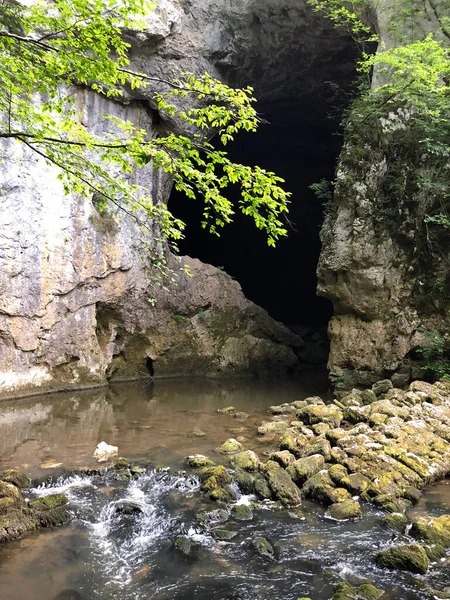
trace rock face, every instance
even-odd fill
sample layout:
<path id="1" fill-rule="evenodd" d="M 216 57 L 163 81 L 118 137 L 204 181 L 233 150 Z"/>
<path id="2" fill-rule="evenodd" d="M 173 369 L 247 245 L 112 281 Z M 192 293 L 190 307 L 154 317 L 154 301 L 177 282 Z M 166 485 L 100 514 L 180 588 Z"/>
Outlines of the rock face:
<path id="1" fill-rule="evenodd" d="M 184 256 L 180 262 L 168 257 L 174 272 L 174 284 L 167 293 L 153 287 L 146 270 L 146 257 L 139 246 L 136 225 L 110 212 L 99 214 L 94 203 L 64 193 L 56 170 L 14 142 L 2 142 L 0 249 L 0 395 L 15 395 L 42 390 L 99 385 L 110 379 L 123 379 L 150 376 L 255 374 L 293 371 L 303 341 L 245 298 L 238 283 L 219 270 Z M 254 84 L 257 94 L 265 101 L 295 99 L 302 94 L 316 99 L 338 63 L 341 77 L 348 77 L 352 70 L 351 61 L 339 59 L 349 50 L 349 41 L 297 0 L 241 0 L 235 3 L 213 0 L 202 2 L 162 0 L 149 18 L 146 32 L 129 33 L 134 67 L 166 80 L 186 71 L 211 73 L 239 84 Z M 83 90 L 77 91 L 77 101 L 87 128 L 99 132 L 105 127 L 100 116 L 108 112 L 138 124 L 154 136 L 160 131 L 182 132 L 182 125 L 172 118 L 152 112 L 150 96 L 144 94 L 122 106 Z M 167 177 L 145 168 L 133 176 L 133 182 L 148 188 L 157 202 L 168 200 L 171 184 Z M 181 269 L 186 263 L 194 277 L 187 277 Z M 148 241 L 154 246 L 158 245 L 156 230 Z"/>
<path id="2" fill-rule="evenodd" d="M 413 140 L 407 114 L 392 107 L 385 116 L 363 124 L 362 135 L 356 140 L 350 133 L 341 154 L 337 172 L 334 200 L 328 208 L 321 235 L 323 249 L 318 266 L 318 292 L 334 302 L 334 315 L 328 328 L 331 345 L 328 366 L 336 382 L 346 389 L 357 383 L 368 384 L 383 377 L 395 375 L 399 385 L 404 385 L 413 377 L 423 377 L 427 367 L 439 375 L 443 375 L 442 366 L 439 362 L 448 345 L 446 337 L 450 321 L 449 304 L 448 240 L 441 228 L 425 225 L 425 217 L 445 209 L 444 204 L 420 184 L 426 173 L 440 172 L 436 158 L 421 151 L 418 142 Z M 405 38 L 394 35 L 391 23 L 397 20 L 397 13 L 389 2 L 376 3 L 375 12 L 382 43 L 389 48 Z M 414 36 L 425 37 L 430 30 L 439 37 L 439 24 L 431 17 L 416 27 Z M 404 22 L 404 31 L 415 28 Z M 380 74 L 375 72 L 374 82 L 379 80 Z M 424 347 L 426 360 L 421 360 Z"/>

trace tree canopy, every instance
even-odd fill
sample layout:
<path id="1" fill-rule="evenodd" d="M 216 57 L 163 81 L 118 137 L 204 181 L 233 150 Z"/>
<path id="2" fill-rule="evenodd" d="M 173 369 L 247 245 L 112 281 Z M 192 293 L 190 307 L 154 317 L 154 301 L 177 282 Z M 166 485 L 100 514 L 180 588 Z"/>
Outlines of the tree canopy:
<path id="1" fill-rule="evenodd" d="M 256 226 L 267 234 L 268 245 L 274 245 L 279 237 L 287 234 L 282 219 L 288 208 L 288 194 L 282 187 L 283 179 L 261 168 L 234 163 L 228 156 L 224 148 L 240 130 L 255 132 L 260 122 L 251 89 L 233 89 L 207 74 L 180 74 L 178 80 L 165 82 L 170 90 L 165 96 L 153 90 L 154 84 L 162 82 L 150 73 L 136 72 L 130 64 L 129 45 L 122 34 L 124 30 L 144 29 L 152 6 L 144 0 L 37 0 L 23 5 L 4 0 L 0 5 L 0 137 L 23 144 L 52 164 L 59 168 L 65 191 L 95 198 L 101 210 L 110 203 L 135 218 L 144 231 L 150 222 L 159 224 L 162 238 L 175 245 L 182 235 L 184 224 L 171 214 L 166 204 L 156 202 L 146 190 L 134 184 L 132 174 L 136 168 L 154 167 L 170 175 L 177 190 L 204 203 L 202 226 L 217 234 L 223 226 L 231 221 L 236 209 L 252 218 Z M 80 85 L 114 101 L 126 102 L 135 90 L 146 90 L 155 108 L 163 114 L 180 118 L 193 133 L 189 135 L 153 135 L 129 121 L 105 114 L 110 123 L 109 132 L 102 135 L 95 134 L 84 126 L 76 105 L 73 90 Z M 236 208 L 225 193 L 229 185 L 238 185 L 241 194 Z M 214 145 L 208 140 L 213 133 L 218 141 Z M 182 110 L 183 98 L 188 108 Z"/>

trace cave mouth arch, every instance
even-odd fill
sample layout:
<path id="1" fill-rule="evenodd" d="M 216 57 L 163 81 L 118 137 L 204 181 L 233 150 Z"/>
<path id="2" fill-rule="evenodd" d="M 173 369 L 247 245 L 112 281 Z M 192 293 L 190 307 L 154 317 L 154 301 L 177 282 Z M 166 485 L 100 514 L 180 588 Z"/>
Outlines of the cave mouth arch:
<path id="1" fill-rule="evenodd" d="M 339 132 L 342 112 L 352 96 L 356 74 L 355 66 L 358 54 L 353 41 L 303 4 L 292 0 L 259 0 L 252 5 L 259 7 L 259 13 L 250 15 L 248 29 L 244 34 L 234 36 L 238 44 L 226 64 L 218 62 L 216 66 L 225 81 L 235 87 L 251 85 L 258 100 L 257 111 L 267 124 L 262 124 L 256 134 L 241 133 L 227 149 L 231 159 L 244 164 L 255 164 L 272 171 L 286 180 L 285 188 L 292 193 L 288 226 L 289 235 L 279 241 L 275 249 L 268 247 L 264 234 L 257 230 L 249 218 L 236 213 L 234 222 L 223 229 L 219 238 L 201 229 L 202 201 L 192 201 L 174 190 L 168 201 L 172 212 L 186 223 L 185 238 L 179 244 L 180 253 L 189 255 L 223 269 L 240 283 L 246 296 L 267 310 L 269 314 L 302 335 L 325 334 L 328 322 L 332 315 L 332 304 L 328 299 L 318 297 L 316 272 L 321 246 L 319 234 L 323 218 L 324 208 L 309 187 L 312 183 L 333 179 L 343 139 Z"/>

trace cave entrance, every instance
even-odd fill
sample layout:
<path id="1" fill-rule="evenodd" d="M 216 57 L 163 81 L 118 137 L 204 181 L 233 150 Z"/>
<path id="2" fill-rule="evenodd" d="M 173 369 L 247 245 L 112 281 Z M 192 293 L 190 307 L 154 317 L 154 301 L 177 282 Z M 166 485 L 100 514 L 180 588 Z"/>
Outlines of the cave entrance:
<path id="1" fill-rule="evenodd" d="M 256 134 L 241 134 L 226 148 L 232 160 L 246 164 L 256 164 L 274 172 L 286 180 L 285 188 L 292 193 L 287 238 L 279 240 L 275 249 L 268 247 L 264 234 L 256 229 L 250 218 L 237 214 L 234 223 L 224 228 L 219 238 L 201 229 L 202 203 L 188 200 L 174 190 L 169 201 L 172 212 L 187 224 L 185 238 L 180 244 L 180 252 L 222 268 L 240 283 L 246 296 L 267 310 L 270 315 L 306 337 L 325 332 L 332 313 L 331 301 L 317 296 L 316 270 L 321 247 L 319 235 L 324 208 L 308 186 L 324 179 L 333 180 L 342 141 L 339 128 L 343 110 L 350 100 L 356 75 L 355 67 L 357 52 L 353 42 L 303 5 L 285 0 L 270 3 L 271 12 L 264 13 L 265 2 L 260 1 L 261 11 L 249 26 L 245 51 L 236 48 L 233 68 L 218 64 L 223 76 L 232 86 L 254 86 L 258 112 L 269 124 L 261 125 Z"/>

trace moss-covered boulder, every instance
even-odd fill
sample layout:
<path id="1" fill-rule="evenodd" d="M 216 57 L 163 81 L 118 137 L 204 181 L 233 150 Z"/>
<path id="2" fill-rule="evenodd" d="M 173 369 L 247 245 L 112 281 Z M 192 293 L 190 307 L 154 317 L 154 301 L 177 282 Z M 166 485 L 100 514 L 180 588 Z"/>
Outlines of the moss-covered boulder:
<path id="1" fill-rule="evenodd" d="M 356 591 L 353 586 L 346 582 L 342 581 L 335 586 L 333 595 L 332 600 L 356 600 Z"/>
<path id="2" fill-rule="evenodd" d="M 273 559 L 275 558 L 275 552 L 273 547 L 271 543 L 264 537 L 256 537 L 251 541 L 251 545 L 256 553 L 264 558 Z"/>
<path id="3" fill-rule="evenodd" d="M 287 471 L 293 480 L 298 486 L 302 486 L 306 481 L 308 479 L 323 469 L 325 464 L 324 456 L 318 454 L 298 459 L 287 467 Z"/>
<path id="4" fill-rule="evenodd" d="M 428 545 L 424 545 L 424 549 L 430 562 L 437 562 L 446 555 L 446 550 L 443 545 L 437 544 L 430 544 Z"/>
<path id="5" fill-rule="evenodd" d="M 421 517 L 413 521 L 410 531 L 410 535 L 424 542 L 431 544 L 440 544 L 446 548 L 450 548 L 450 515 L 446 515 L 436 518 Z"/>
<path id="6" fill-rule="evenodd" d="M 227 529 L 219 528 L 218 529 L 214 529 L 212 532 L 213 537 L 217 540 L 222 541 L 228 541 L 232 539 L 238 535 L 238 532 Z"/>
<path id="7" fill-rule="evenodd" d="M 350 493 L 354 495 L 360 495 L 366 491 L 371 485 L 371 481 L 365 476 L 359 473 L 353 473 L 343 478 L 340 482 L 341 487 L 344 487 L 349 490 Z"/>
<path id="8" fill-rule="evenodd" d="M 274 452 L 270 454 L 269 459 L 274 461 L 284 468 L 286 468 L 292 463 L 296 460 L 295 456 L 287 450 L 280 451 Z"/>
<path id="9" fill-rule="evenodd" d="M 29 502 L 29 507 L 40 511 L 45 510 L 50 510 L 62 507 L 63 506 L 68 503 L 68 498 L 63 494 L 52 494 L 41 498 L 31 499 Z"/>
<path id="10" fill-rule="evenodd" d="M 361 507 L 359 503 L 351 499 L 348 499 L 338 503 L 333 504 L 329 507 L 328 512 L 329 517 L 338 520 L 351 520 L 358 519 L 362 517 Z"/>
<path id="11" fill-rule="evenodd" d="M 385 527 L 397 533 L 404 534 L 408 524 L 408 520 L 406 516 L 402 513 L 395 512 L 385 516 L 381 520 L 381 524 Z"/>
<path id="12" fill-rule="evenodd" d="M 207 457 L 200 454 L 190 455 L 190 456 L 186 457 L 185 461 L 189 467 L 196 469 L 201 469 L 207 467 L 215 466 L 215 463 Z"/>
<path id="13" fill-rule="evenodd" d="M 307 436 L 301 433 L 299 433 L 290 428 L 281 436 L 279 446 L 282 451 L 286 450 L 293 454 L 297 458 L 304 456 L 305 450 L 308 446 L 309 441 Z"/>
<path id="14" fill-rule="evenodd" d="M 328 474 L 331 479 L 333 483 L 340 486 L 341 482 L 344 478 L 348 477 L 348 473 L 347 468 L 340 464 L 333 464 L 328 471 Z"/>
<path id="15" fill-rule="evenodd" d="M 4 481 L 0 481 L 0 498 L 13 498 L 19 504 L 22 500 L 22 495 L 18 487 L 10 483 Z"/>
<path id="16" fill-rule="evenodd" d="M 238 486 L 242 493 L 247 494 L 251 494 L 255 493 L 255 475 L 247 471 L 240 469 L 236 469 L 234 475 L 234 479 L 238 485 Z"/>
<path id="17" fill-rule="evenodd" d="M 255 472 L 259 470 L 260 461 L 256 453 L 251 450 L 247 450 L 239 453 L 234 456 L 231 461 L 232 467 L 242 469 L 246 471 Z"/>
<path id="18" fill-rule="evenodd" d="M 302 488 L 302 492 L 305 497 L 309 497 L 318 502 L 327 505 L 342 502 L 351 498 L 349 492 L 343 488 L 336 488 L 327 471 L 321 471 L 307 480 Z"/>
<path id="19" fill-rule="evenodd" d="M 298 488 L 290 476 L 279 464 L 274 461 L 269 460 L 263 467 L 263 471 L 268 483 L 268 485 L 274 497 L 278 500 L 285 506 L 290 507 L 301 505 L 301 496 Z"/>
<path id="20" fill-rule="evenodd" d="M 234 454 L 240 452 L 244 450 L 244 448 L 240 442 L 233 438 L 230 438 L 220 446 L 217 450 L 220 453 L 229 455 Z"/>
<path id="21" fill-rule="evenodd" d="M 18 470 L 13 469 L 9 469 L 4 471 L 2 475 L 0 476 L 0 480 L 10 483 L 16 486 L 17 488 L 22 489 L 28 488 L 30 485 L 30 480 L 27 475 L 22 472 Z"/>
<path id="22" fill-rule="evenodd" d="M 284 434 L 289 427 L 288 423 L 284 421 L 268 421 L 262 423 L 258 428 L 258 434 L 262 436 L 280 436 Z"/>
<path id="23" fill-rule="evenodd" d="M 272 491 L 266 479 L 263 474 L 256 474 L 254 481 L 254 491 L 257 496 L 261 499 L 265 500 L 270 500 L 273 498 Z"/>
<path id="24" fill-rule="evenodd" d="M 232 479 L 231 475 L 224 466 L 220 465 L 219 466 L 209 467 L 200 470 L 198 475 L 202 483 L 201 489 L 209 494 L 210 498 L 217 501 L 230 502 L 235 500 L 235 495 L 230 486 Z"/>
<path id="25" fill-rule="evenodd" d="M 253 519 L 253 512 L 249 506 L 242 504 L 238 504 L 231 507 L 231 513 L 233 518 L 240 521 L 248 521 Z"/>
<path id="26" fill-rule="evenodd" d="M 189 537 L 185 536 L 179 536 L 174 542 L 174 547 L 178 552 L 187 557 L 191 556 L 194 548 L 193 541 Z"/>
<path id="27" fill-rule="evenodd" d="M 18 504 L 17 500 L 11 497 L 3 497 L 5 498 L 0 498 L 0 516 L 5 514 L 11 509 L 18 506 Z"/>
<path id="28" fill-rule="evenodd" d="M 305 407 L 297 412 L 297 417 L 305 423 L 309 425 L 312 425 L 320 423 L 325 423 L 331 425 L 329 427 L 338 428 L 343 418 L 343 413 L 336 405 L 328 405 L 312 404 Z"/>
<path id="29" fill-rule="evenodd" d="M 429 559 L 423 547 L 418 544 L 412 544 L 408 545 L 401 545 L 379 552 L 376 556 L 376 561 L 377 565 L 384 568 L 404 570 L 420 574 L 425 574 L 429 567 Z"/>

